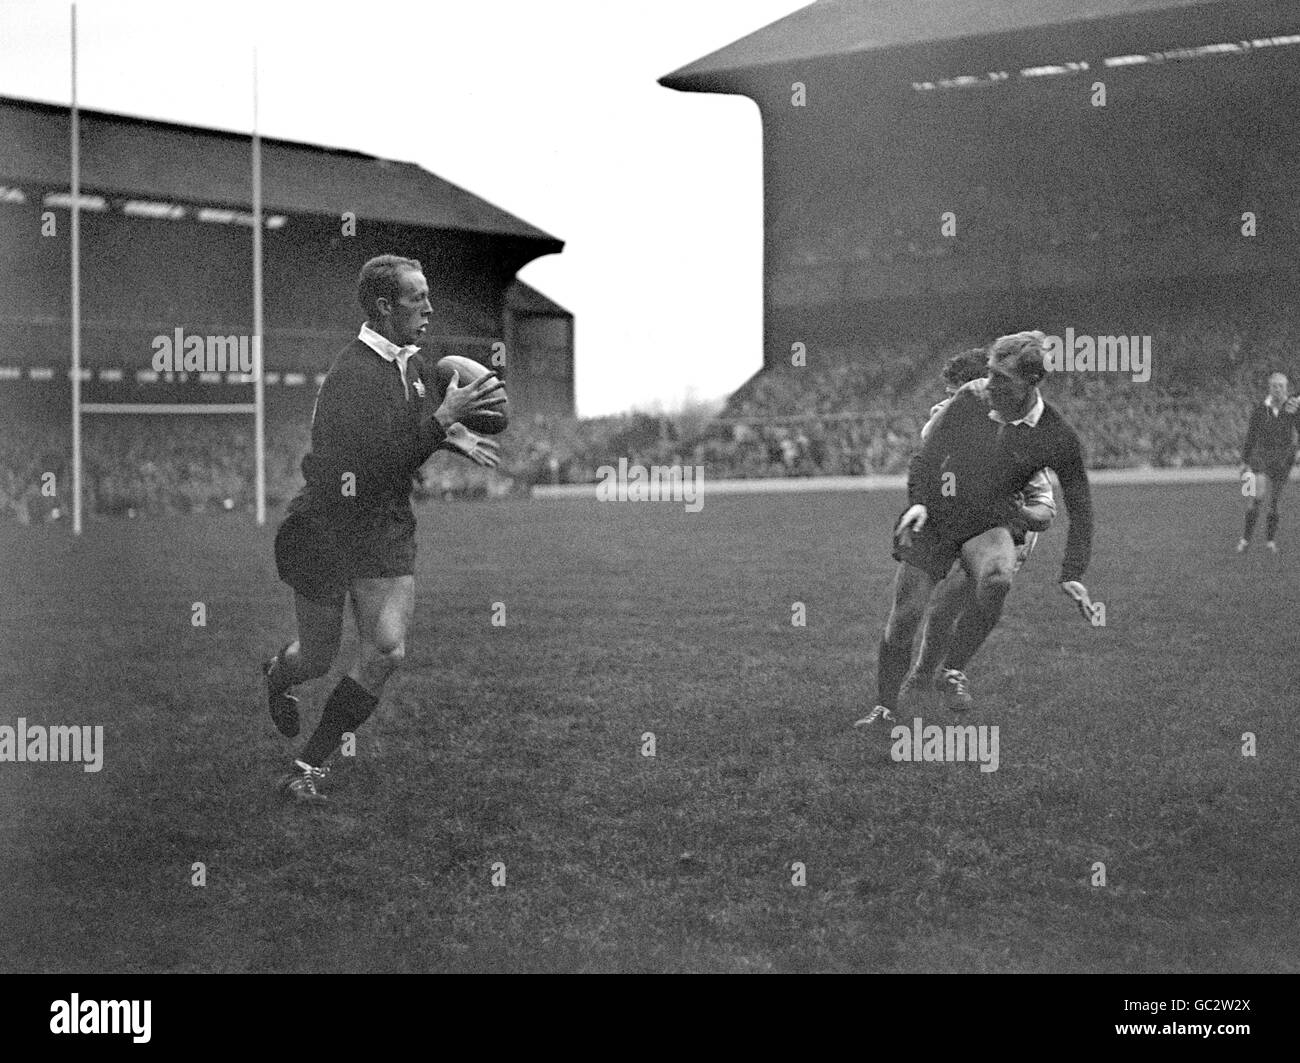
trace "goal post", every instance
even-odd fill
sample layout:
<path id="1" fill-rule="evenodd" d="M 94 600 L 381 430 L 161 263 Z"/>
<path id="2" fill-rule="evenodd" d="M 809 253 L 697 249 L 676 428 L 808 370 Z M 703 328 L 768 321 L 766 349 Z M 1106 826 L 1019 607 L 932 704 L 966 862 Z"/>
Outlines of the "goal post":
<path id="1" fill-rule="evenodd" d="M 82 530 L 81 447 L 81 413 L 80 390 L 81 381 L 80 348 L 80 187 L 79 120 L 77 89 L 77 42 L 76 3 L 71 4 L 71 89 L 70 112 L 71 217 L 70 248 L 71 270 L 70 276 L 72 427 L 73 473 L 73 533 L 80 536 Z"/>
<path id="2" fill-rule="evenodd" d="M 253 125 L 251 138 L 253 297 L 252 373 L 254 388 L 254 403 L 126 403 L 82 403 L 81 396 L 82 371 L 81 362 L 80 263 L 80 179 L 79 116 L 77 94 L 77 42 L 76 3 L 71 4 L 71 88 L 70 127 L 71 196 L 70 239 L 71 274 L 70 279 L 73 534 L 82 534 L 82 445 L 81 420 L 83 415 L 157 415 L 250 414 L 254 417 L 255 505 L 256 524 L 266 524 L 265 395 L 263 344 L 263 231 L 260 143 L 258 115 L 257 52 L 253 49 Z"/>
<path id="3" fill-rule="evenodd" d="M 261 152 L 258 118 L 258 60 L 256 47 L 254 47 L 252 77 L 253 99 L 253 117 L 251 141 L 253 237 L 252 243 L 253 259 L 252 295 L 253 305 L 253 365 L 255 400 L 253 404 L 255 451 L 255 504 L 256 522 L 259 527 L 265 524 L 265 432 L 263 342 L 263 230 L 262 207 Z"/>

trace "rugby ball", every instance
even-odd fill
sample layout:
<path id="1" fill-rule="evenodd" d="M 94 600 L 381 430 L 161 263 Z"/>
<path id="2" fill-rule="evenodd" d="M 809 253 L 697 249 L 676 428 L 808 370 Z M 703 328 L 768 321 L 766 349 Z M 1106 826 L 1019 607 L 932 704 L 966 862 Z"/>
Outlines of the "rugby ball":
<path id="1" fill-rule="evenodd" d="M 493 372 L 490 368 L 470 358 L 450 354 L 438 360 L 435 367 L 435 378 L 438 404 L 444 398 L 454 373 L 459 372 L 458 387 L 463 388 Z M 498 435 L 507 428 L 509 412 L 505 388 L 498 389 L 491 405 L 468 415 L 460 422 L 472 431 L 484 435 Z"/>

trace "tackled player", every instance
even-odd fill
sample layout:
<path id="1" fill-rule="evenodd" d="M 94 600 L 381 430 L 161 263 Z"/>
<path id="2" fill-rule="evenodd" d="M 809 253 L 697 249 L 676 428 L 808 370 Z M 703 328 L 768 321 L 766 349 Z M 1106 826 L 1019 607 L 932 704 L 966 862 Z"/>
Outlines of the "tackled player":
<path id="1" fill-rule="evenodd" d="M 1063 591 L 1083 608 L 1088 594 L 1079 581 L 1090 560 L 1092 533 L 1091 497 L 1079 437 L 1055 408 L 1045 403 L 1037 386 L 1045 377 L 1045 334 L 1035 331 L 1002 336 L 993 344 L 989 357 L 989 378 L 964 385 L 940 414 L 910 467 L 908 487 L 910 505 L 896 526 L 894 557 L 899 561 L 892 607 L 879 644 L 876 705 L 855 725 L 871 727 L 893 722 L 899 689 L 911 662 L 913 638 L 933 589 L 959 559 L 973 583 L 973 599 L 963 611 L 946 656 L 949 662 L 967 662 L 996 625 L 1016 568 L 1016 535 L 1045 523 L 1014 498 L 1041 469 L 1052 467 L 1060 480 L 1070 521 L 1060 578 Z"/>
<path id="2" fill-rule="evenodd" d="M 900 696 L 938 694 L 952 711 L 965 711 L 972 702 L 963 662 L 948 662 L 946 658 L 959 617 L 973 601 L 974 585 L 966 573 L 964 564 L 958 560 L 932 593 L 920 634 L 921 646 L 917 660 L 901 686 Z M 1017 555 L 1014 570 L 1017 574 L 1036 547 L 1038 536 L 1056 516 L 1056 504 L 1050 480 L 1043 470 L 1038 470 L 1015 500 L 1023 506 L 1027 518 L 1023 529 L 1018 527 L 1012 532 Z M 948 398 L 932 407 L 930 419 L 921 429 L 921 440 L 927 439 L 939 417 L 957 391 L 965 384 L 989 376 L 987 348 L 972 348 L 952 357 L 945 366 L 943 375 Z"/>

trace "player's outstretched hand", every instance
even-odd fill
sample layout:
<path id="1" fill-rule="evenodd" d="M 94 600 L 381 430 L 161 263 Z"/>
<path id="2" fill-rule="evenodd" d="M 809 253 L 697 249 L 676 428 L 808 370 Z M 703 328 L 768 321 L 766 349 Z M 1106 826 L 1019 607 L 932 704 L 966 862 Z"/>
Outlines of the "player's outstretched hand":
<path id="1" fill-rule="evenodd" d="M 494 468 L 500 464 L 499 446 L 494 440 L 480 436 L 459 423 L 453 423 L 448 427 L 444 446 L 461 454 L 480 466 Z"/>
<path id="2" fill-rule="evenodd" d="M 1064 593 L 1069 597 L 1074 600 L 1085 620 L 1091 623 L 1094 615 L 1094 608 L 1087 589 L 1080 581 L 1062 581 L 1060 585 Z"/>
<path id="3" fill-rule="evenodd" d="M 902 516 L 895 530 L 895 539 L 901 545 L 906 547 L 911 545 L 912 535 L 920 531 L 924 526 L 928 517 L 928 512 L 925 506 L 921 504 L 913 504 Z"/>
<path id="4" fill-rule="evenodd" d="M 1285 412 L 1289 414 L 1295 414 L 1300 408 L 1300 395 L 1296 395 L 1288 399 L 1284 405 Z"/>
<path id="5" fill-rule="evenodd" d="M 486 375 L 476 382 L 463 388 L 459 387 L 459 370 L 454 370 L 442 403 L 434 417 L 445 427 L 460 421 L 471 414 L 501 403 L 504 397 L 504 384 L 493 374 Z"/>

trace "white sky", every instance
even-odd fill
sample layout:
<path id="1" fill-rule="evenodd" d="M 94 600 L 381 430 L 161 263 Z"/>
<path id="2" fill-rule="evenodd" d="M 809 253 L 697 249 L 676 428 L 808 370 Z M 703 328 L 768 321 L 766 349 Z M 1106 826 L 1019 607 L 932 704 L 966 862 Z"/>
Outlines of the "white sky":
<path id="1" fill-rule="evenodd" d="M 578 410 L 585 416 L 725 395 L 761 365 L 761 141 L 758 109 L 745 98 L 672 92 L 655 79 L 807 4 L 802 0 L 430 0 L 238 1 L 197 4 L 148 0 L 82 0 L 79 4 L 79 102 L 84 107 L 246 132 L 251 128 L 251 47 L 258 45 L 262 134 L 347 148 L 420 164 L 566 241 L 565 251 L 530 263 L 519 275 L 576 314 Z M 69 102 L 69 5 L 59 0 L 0 0 L 0 93 L 62 103 Z"/>

